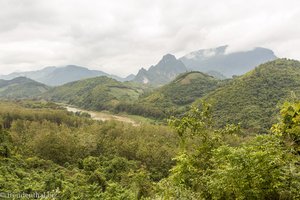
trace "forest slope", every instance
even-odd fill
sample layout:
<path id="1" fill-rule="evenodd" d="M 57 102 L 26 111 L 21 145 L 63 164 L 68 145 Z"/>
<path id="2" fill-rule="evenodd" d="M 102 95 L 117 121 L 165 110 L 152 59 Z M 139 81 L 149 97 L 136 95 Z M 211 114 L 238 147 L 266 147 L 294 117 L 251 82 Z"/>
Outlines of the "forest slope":
<path id="1" fill-rule="evenodd" d="M 25 77 L 18 77 L 11 80 L 4 80 L 0 79 L 0 98 L 11 98 L 9 99 L 18 98 L 30 98 L 38 96 L 47 91 L 51 88 L 50 87 Z"/>
<path id="2" fill-rule="evenodd" d="M 43 95 L 45 99 L 60 102 L 62 102 L 73 105 L 83 108 L 93 110 L 112 110 L 120 102 L 131 102 L 137 100 L 139 96 L 143 93 L 146 86 L 143 86 L 137 83 L 125 82 L 123 83 L 107 77 L 103 76 L 73 82 L 54 88 Z"/>
<path id="3" fill-rule="evenodd" d="M 227 123 L 236 123 L 240 122 L 244 128 L 259 129 L 267 129 L 275 121 L 276 117 L 275 113 L 277 113 L 281 104 L 288 98 L 291 98 L 291 95 L 300 95 L 300 62 L 298 61 L 285 59 L 279 59 L 274 61 L 268 62 L 241 76 L 233 79 L 226 84 L 212 92 L 202 99 L 212 104 L 213 112 L 216 118 L 218 125 L 224 125 Z"/>
<path id="4" fill-rule="evenodd" d="M 137 102 L 131 103 L 122 103 L 117 106 L 116 110 L 120 112 L 126 112 L 145 116 L 150 117 L 162 118 L 181 113 L 185 112 L 191 104 L 197 99 L 202 97 L 211 91 L 217 88 L 221 81 L 209 75 L 205 74 L 201 72 L 188 72 L 178 76 L 177 78 L 168 84 L 157 89 L 146 95 L 142 95 Z"/>

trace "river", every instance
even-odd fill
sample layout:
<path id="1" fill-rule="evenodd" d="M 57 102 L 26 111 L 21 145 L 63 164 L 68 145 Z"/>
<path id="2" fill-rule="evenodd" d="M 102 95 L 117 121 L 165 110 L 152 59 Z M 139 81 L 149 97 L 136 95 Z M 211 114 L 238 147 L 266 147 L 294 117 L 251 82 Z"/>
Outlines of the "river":
<path id="1" fill-rule="evenodd" d="M 90 111 L 73 107 L 69 106 L 65 106 L 65 107 L 68 111 L 76 113 L 77 112 L 84 112 L 90 114 L 92 119 L 102 121 L 114 120 L 118 121 L 132 124 L 134 126 L 139 126 L 140 123 L 128 117 L 116 115 L 104 112 L 102 112 Z"/>

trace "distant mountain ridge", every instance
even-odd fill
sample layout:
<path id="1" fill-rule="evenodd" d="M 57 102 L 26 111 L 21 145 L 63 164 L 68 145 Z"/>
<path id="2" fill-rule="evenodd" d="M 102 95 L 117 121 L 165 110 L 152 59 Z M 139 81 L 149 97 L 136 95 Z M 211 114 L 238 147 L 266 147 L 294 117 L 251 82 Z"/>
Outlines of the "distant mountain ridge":
<path id="1" fill-rule="evenodd" d="M 228 78 L 232 77 L 234 75 L 241 75 L 253 69 L 257 66 L 266 62 L 271 61 L 277 59 L 277 58 L 272 50 L 260 47 L 255 48 L 252 50 L 246 51 L 242 51 L 226 54 L 227 45 L 221 46 L 216 48 L 208 49 L 203 49 L 196 51 L 190 53 L 180 58 L 179 58 L 185 65 L 189 70 L 201 71 L 206 73 L 210 71 L 214 71 L 222 74 Z"/>
<path id="2" fill-rule="evenodd" d="M 34 71 L 20 72 L 16 72 L 6 75 L 2 75 L 1 74 L 0 79 L 4 79 L 9 80 L 21 76 L 26 77 L 45 84 L 51 86 L 58 86 L 67 83 L 83 79 L 95 77 L 100 76 L 105 76 L 116 79 L 116 80 L 121 81 L 125 81 L 129 80 L 133 77 L 132 76 L 128 78 L 123 78 L 100 71 L 96 70 L 90 70 L 87 68 L 79 66 L 73 65 L 66 65 L 68 66 L 60 67 L 47 67 L 40 70 Z"/>
<path id="3" fill-rule="evenodd" d="M 125 78 L 123 78 L 97 70 L 91 70 L 84 67 L 73 65 L 69 65 L 61 67 L 47 67 L 43 69 L 35 71 L 19 72 L 15 72 L 8 75 L 0 75 L 0 79 L 4 79 L 9 80 L 21 76 L 23 76 L 50 86 L 58 86 L 67 83 L 79 80 L 101 76 L 104 76 L 112 78 L 118 81 L 131 81 L 158 86 L 166 84 L 173 80 L 180 74 L 191 71 L 198 71 L 206 73 L 220 79 L 230 78 L 234 75 L 241 75 L 253 69 L 257 66 L 266 62 L 271 61 L 277 58 L 272 50 L 264 48 L 258 47 L 252 50 L 230 53 L 226 53 L 228 45 L 215 48 L 207 49 L 202 49 L 190 53 L 178 59 L 174 55 L 166 54 L 156 65 L 152 65 L 148 70 L 143 68 L 139 70 L 136 76 L 131 74 Z"/>
<path id="4" fill-rule="evenodd" d="M 157 65 L 151 66 L 148 70 L 141 68 L 136 76 L 133 80 L 134 81 L 146 84 L 161 85 L 168 83 L 173 80 L 180 74 L 190 71 L 198 71 L 206 73 L 215 77 L 219 79 L 223 79 L 230 78 L 234 75 L 241 75 L 253 69 L 257 66 L 266 62 L 271 61 L 277 59 L 273 51 L 269 49 L 258 47 L 248 51 L 243 51 L 226 54 L 226 51 L 228 47 L 227 45 L 215 48 L 207 49 L 201 49 L 197 51 L 192 52 L 178 59 L 174 55 L 168 54 L 161 59 Z"/>

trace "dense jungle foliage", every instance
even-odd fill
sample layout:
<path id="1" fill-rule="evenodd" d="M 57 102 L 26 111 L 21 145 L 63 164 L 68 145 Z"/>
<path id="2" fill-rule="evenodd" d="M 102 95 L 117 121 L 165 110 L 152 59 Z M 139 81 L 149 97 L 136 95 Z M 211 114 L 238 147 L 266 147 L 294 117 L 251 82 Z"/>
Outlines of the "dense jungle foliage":
<path id="1" fill-rule="evenodd" d="M 251 129 L 254 131 L 266 132 L 276 121 L 280 108 L 284 101 L 291 100 L 296 96 L 300 96 L 300 62 L 298 61 L 285 59 L 277 59 L 277 60 L 265 63 L 259 66 L 253 70 L 239 77 L 236 77 L 227 83 L 213 91 L 202 99 L 212 104 L 214 111 L 213 113 L 218 125 L 223 126 L 227 123 L 241 123 L 242 128 Z"/>
<path id="2" fill-rule="evenodd" d="M 129 124 L 113 121 L 103 122 L 91 120 L 87 115 L 68 112 L 55 104 L 46 102 L 26 101 L 17 101 L 13 102 L 1 101 L 0 106 L 0 194 L 17 193 L 23 193 L 27 194 L 49 192 L 57 199 L 298 199 L 300 186 L 300 148 L 300 102 L 285 103 L 280 113 L 281 119 L 273 125 L 269 134 L 259 135 L 254 132 L 245 134 L 238 125 L 228 124 L 218 129 L 214 128 L 217 122 L 213 117 L 212 108 L 209 104 L 205 103 L 198 107 L 194 107 L 181 118 L 170 118 L 169 123 L 170 127 L 157 125 L 143 124 L 135 127 Z"/>

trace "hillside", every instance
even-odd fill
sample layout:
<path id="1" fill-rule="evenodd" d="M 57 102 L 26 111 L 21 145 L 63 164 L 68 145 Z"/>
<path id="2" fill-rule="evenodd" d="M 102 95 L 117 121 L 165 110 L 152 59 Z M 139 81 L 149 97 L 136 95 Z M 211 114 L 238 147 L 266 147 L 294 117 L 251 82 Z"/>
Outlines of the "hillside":
<path id="1" fill-rule="evenodd" d="M 50 89 L 50 87 L 38 82 L 32 80 L 25 77 L 18 77 L 11 80 L 1 80 L 0 78 L 0 98 L 29 98 L 38 96 Z"/>
<path id="2" fill-rule="evenodd" d="M 300 94 L 300 62 L 298 61 L 285 59 L 279 59 L 261 65 L 253 70 L 239 77 L 233 79 L 223 86 L 212 92 L 203 99 L 211 103 L 218 125 L 224 125 L 227 123 L 237 123 L 241 122 L 244 128 L 259 130 L 264 130 L 269 129 L 271 124 L 276 121 L 276 114 L 279 110 L 278 106 L 280 106 L 286 99 L 291 97 L 291 93 L 294 93 L 299 96 Z"/>
<path id="3" fill-rule="evenodd" d="M 54 101 L 61 102 L 78 106 L 82 108 L 94 110 L 112 110 L 118 103 L 123 102 L 131 102 L 137 100 L 140 94 L 144 93 L 145 86 L 141 86 L 136 83 L 125 82 L 123 83 L 107 77 L 103 76 L 73 82 L 60 86 L 54 88 L 43 95 L 46 99 Z"/>
<path id="4" fill-rule="evenodd" d="M 258 47 L 252 50 L 246 51 L 241 51 L 230 53 L 226 53 L 228 46 L 220 46 L 220 47 L 208 49 L 203 49 L 196 51 L 190 53 L 180 58 L 180 59 L 185 65 L 189 70 L 201 71 L 206 73 L 210 71 L 216 71 L 229 78 L 235 75 L 241 75 L 253 69 L 257 66 L 268 61 L 273 60 L 277 58 L 272 50 L 264 48 Z"/>
<path id="5" fill-rule="evenodd" d="M 126 111 L 130 113 L 144 115 L 144 116 L 161 117 L 168 117 L 173 114 L 181 113 L 187 110 L 189 105 L 197 99 L 202 97 L 206 94 L 215 89 L 221 82 L 221 81 L 209 75 L 205 74 L 201 72 L 188 72 L 178 76 L 177 78 L 170 83 L 159 88 L 155 90 L 150 94 L 144 95 L 139 98 L 138 102 L 130 105 L 118 105 L 118 111 Z"/>

